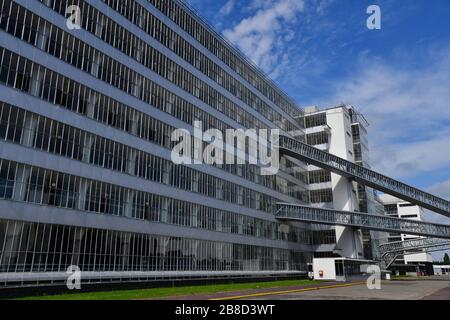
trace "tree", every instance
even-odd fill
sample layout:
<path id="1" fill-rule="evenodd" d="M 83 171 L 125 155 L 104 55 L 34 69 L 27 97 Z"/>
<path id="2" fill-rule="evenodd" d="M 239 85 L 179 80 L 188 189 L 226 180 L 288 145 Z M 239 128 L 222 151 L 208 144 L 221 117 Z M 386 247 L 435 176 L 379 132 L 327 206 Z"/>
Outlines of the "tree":
<path id="1" fill-rule="evenodd" d="M 448 254 L 446 253 L 445 252 L 444 258 L 443 260 L 444 264 L 450 264 L 450 258 Z"/>

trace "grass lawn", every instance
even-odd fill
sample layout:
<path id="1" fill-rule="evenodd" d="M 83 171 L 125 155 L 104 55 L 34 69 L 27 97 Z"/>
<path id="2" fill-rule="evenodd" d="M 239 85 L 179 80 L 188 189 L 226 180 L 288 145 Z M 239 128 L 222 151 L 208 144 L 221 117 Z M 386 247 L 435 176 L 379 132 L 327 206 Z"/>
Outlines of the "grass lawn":
<path id="1" fill-rule="evenodd" d="M 125 300 L 136 299 L 157 298 L 173 296 L 200 294 L 209 294 L 221 292 L 249 289 L 270 288 L 304 285 L 321 283 L 323 281 L 299 280 L 285 280 L 281 281 L 245 283 L 225 284 L 196 286 L 176 287 L 126 290 L 118 290 L 103 292 L 74 293 L 59 295 L 37 296 L 22 298 L 19 300 Z"/>

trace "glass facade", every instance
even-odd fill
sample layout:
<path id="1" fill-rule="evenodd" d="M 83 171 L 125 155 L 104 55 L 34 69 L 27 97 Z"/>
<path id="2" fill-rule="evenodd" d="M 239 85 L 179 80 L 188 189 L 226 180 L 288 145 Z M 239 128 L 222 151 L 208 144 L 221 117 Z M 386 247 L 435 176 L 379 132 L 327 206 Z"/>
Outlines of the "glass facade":
<path id="1" fill-rule="evenodd" d="M 306 255 L 300 252 L 294 253 L 287 250 L 237 244 L 170 237 L 122 232 L 109 230 L 68 226 L 0 220 L 0 247 L 4 249 L 0 272 L 65 272 L 70 265 L 77 265 L 84 271 L 230 271 L 294 270 L 306 268 Z"/>
<path id="2" fill-rule="evenodd" d="M 314 240 L 312 231 L 292 227 L 285 231 L 281 224 L 247 216 L 198 204 L 122 187 L 41 168 L 29 166 L 0 159 L 0 199 L 6 199 L 94 213 L 183 226 L 189 227 L 270 239 L 275 240 L 284 240 L 307 244 L 321 244 Z"/>
<path id="3" fill-rule="evenodd" d="M 184 5 L 174 0 L 140 1 L 129 0 L 75 1 L 32 0 L 24 1 L 0 0 L 0 31 L 2 38 L 0 51 L 0 272 L 61 272 L 74 263 L 83 271 L 102 272 L 190 272 L 231 271 L 237 274 L 248 271 L 287 272 L 304 272 L 318 245 L 329 252 L 335 241 L 335 230 L 315 230 L 313 226 L 296 226 L 277 221 L 273 215 L 276 202 L 309 203 L 307 165 L 286 155 L 281 157 L 279 174 L 271 176 L 263 175 L 260 166 L 252 164 L 176 165 L 171 161 L 171 133 L 180 127 L 192 133 L 194 121 L 202 121 L 203 130 L 217 129 L 223 133 L 228 129 L 280 129 L 304 142 L 303 111 L 265 76 Z M 82 16 L 80 30 L 69 30 L 66 25 L 66 8 L 70 5 L 78 6 Z M 328 180 L 322 172 L 318 172 L 308 179 Z M 314 201 L 329 197 L 327 193 L 315 195 Z M 249 154 L 249 143 L 241 150 Z M 95 219 L 102 219 L 101 227 Z"/>

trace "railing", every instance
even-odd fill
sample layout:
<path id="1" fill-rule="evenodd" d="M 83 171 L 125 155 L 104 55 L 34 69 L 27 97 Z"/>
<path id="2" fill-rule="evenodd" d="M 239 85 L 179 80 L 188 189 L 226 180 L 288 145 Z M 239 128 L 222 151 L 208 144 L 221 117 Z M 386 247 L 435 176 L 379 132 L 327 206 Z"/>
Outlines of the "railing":
<path id="1" fill-rule="evenodd" d="M 393 253 L 388 253 L 384 255 L 383 256 L 381 259 L 382 266 L 384 269 L 388 269 L 395 261 L 400 255 L 400 253 L 396 252 L 391 252 Z"/>
<path id="2" fill-rule="evenodd" d="M 402 219 L 364 213 L 334 210 L 317 208 L 293 204 L 278 203 L 277 206 L 276 218 L 280 220 L 308 222 L 313 223 L 354 227 L 382 231 L 432 237 L 450 239 L 450 225 L 435 224 L 418 221 Z"/>
<path id="3" fill-rule="evenodd" d="M 423 248 L 419 251 L 419 249 L 418 248 L 412 249 L 395 251 L 391 252 L 388 252 L 383 255 L 381 260 L 385 264 L 382 266 L 386 269 L 390 267 L 395 261 L 399 256 L 403 255 L 414 254 L 419 252 L 424 252 L 425 249 L 428 253 L 440 251 L 445 251 L 450 249 L 450 242 L 447 241 L 447 242 L 440 245 L 433 246 L 428 248 Z"/>
<path id="4" fill-rule="evenodd" d="M 352 179 L 360 183 L 395 196 L 399 198 L 412 203 L 418 205 L 445 216 L 450 217 L 450 202 L 383 175 L 326 152 L 320 150 L 294 139 L 284 136 L 280 136 L 279 142 L 280 152 L 284 152 L 290 156 L 295 157 L 317 166 L 323 168 Z"/>
<path id="5" fill-rule="evenodd" d="M 418 239 L 413 239 L 402 241 L 386 243 L 379 246 L 379 249 L 382 255 L 389 252 L 401 252 L 406 250 L 409 251 L 414 250 L 427 249 L 435 247 L 439 247 L 445 245 L 450 245 L 450 241 L 445 239 L 433 238 L 416 238 Z"/>

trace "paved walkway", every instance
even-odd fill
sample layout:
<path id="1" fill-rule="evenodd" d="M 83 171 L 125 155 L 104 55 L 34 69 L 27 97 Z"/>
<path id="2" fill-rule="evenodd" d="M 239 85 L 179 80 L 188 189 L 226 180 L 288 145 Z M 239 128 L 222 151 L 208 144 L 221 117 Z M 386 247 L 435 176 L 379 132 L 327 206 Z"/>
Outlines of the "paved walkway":
<path id="1" fill-rule="evenodd" d="M 378 300 L 404 300 L 439 299 L 447 300 L 450 299 L 449 292 L 450 286 L 450 282 L 446 281 L 428 280 L 420 280 L 418 281 L 383 281 L 381 285 L 381 290 L 369 290 L 365 284 L 351 286 L 339 288 L 332 288 L 325 290 L 300 292 L 296 293 L 288 293 L 280 295 L 260 297 L 254 299 L 275 300 L 273 299 L 290 300 Z"/>
<path id="2" fill-rule="evenodd" d="M 230 297 L 241 296 L 270 293 L 277 291 L 284 290 L 298 290 L 316 288 L 324 286 L 329 286 L 342 284 L 342 282 L 323 282 L 319 283 L 314 283 L 310 285 L 291 286 L 283 287 L 268 288 L 256 289 L 250 289 L 233 291 L 229 291 L 210 294 L 197 294 L 186 296 L 181 296 L 167 297 L 158 300 L 197 300 L 224 299 Z"/>
<path id="3" fill-rule="evenodd" d="M 360 283 L 352 282 L 347 283 L 339 282 L 324 281 L 319 283 L 313 283 L 309 285 L 292 286 L 271 288 L 253 289 L 230 291 L 208 294 L 197 294 L 185 296 L 178 296 L 161 298 L 158 300 L 226 300 L 249 299 L 258 297 L 262 298 L 266 296 L 272 296 L 289 292 L 313 291 L 329 289 L 329 288 L 344 287 L 356 285 L 360 285 Z"/>
<path id="4" fill-rule="evenodd" d="M 348 283 L 336 282 L 325 282 L 308 285 L 294 286 L 273 288 L 255 289 L 232 291 L 209 294 L 199 294 L 187 296 L 168 297 L 164 300 L 355 300 L 353 299 L 363 300 L 450 300 L 450 280 L 437 278 L 429 279 L 424 278 L 422 279 L 417 279 L 382 281 L 381 290 L 369 290 L 364 282 L 352 282 Z"/>
<path id="5" fill-rule="evenodd" d="M 434 293 L 427 296 L 422 299 L 424 300 L 450 300 L 450 284 L 449 286 Z"/>

